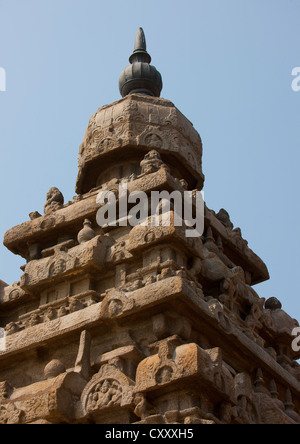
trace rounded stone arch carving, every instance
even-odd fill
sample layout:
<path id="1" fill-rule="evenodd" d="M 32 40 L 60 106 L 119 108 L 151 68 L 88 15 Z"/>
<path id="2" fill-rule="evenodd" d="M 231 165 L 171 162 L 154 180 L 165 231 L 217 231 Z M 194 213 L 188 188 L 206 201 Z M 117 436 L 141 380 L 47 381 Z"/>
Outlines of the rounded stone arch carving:
<path id="1" fill-rule="evenodd" d="M 51 262 L 50 263 L 48 270 L 48 277 L 50 278 L 57 275 L 65 272 L 67 268 L 67 264 L 66 260 L 61 257 L 57 257 L 59 258 L 55 259 Z"/>
<path id="2" fill-rule="evenodd" d="M 101 310 L 101 318 L 112 318 L 116 316 L 120 315 L 126 310 L 131 310 L 134 306 L 134 301 L 127 297 L 125 293 L 118 291 L 112 291 L 107 293 L 102 303 Z"/>
<path id="3" fill-rule="evenodd" d="M 115 379 L 110 378 L 104 379 L 94 382 L 91 388 L 85 401 L 84 407 L 86 412 L 89 413 L 95 410 L 100 410 L 103 408 L 108 408 L 112 406 L 120 405 L 122 398 L 122 387 L 119 381 Z"/>
<path id="4" fill-rule="evenodd" d="M 112 137 L 106 136 L 107 137 L 103 136 L 98 142 L 97 140 L 97 150 L 99 153 L 104 152 L 106 152 L 108 149 L 116 144 L 116 140 Z"/>
<path id="5" fill-rule="evenodd" d="M 98 374 L 94 375 L 90 382 L 86 386 L 83 391 L 81 397 L 81 401 L 83 413 L 85 415 L 108 408 L 115 407 L 122 407 L 131 404 L 133 401 L 133 390 L 134 382 L 129 379 L 126 375 L 113 365 L 105 364 L 101 368 Z"/>
<path id="6" fill-rule="evenodd" d="M 155 149 L 159 150 L 164 148 L 165 143 L 162 131 L 158 128 L 154 127 L 147 127 L 145 131 L 140 135 L 139 140 L 139 144 L 147 147 L 148 148 Z"/>
<path id="7" fill-rule="evenodd" d="M 9 294 L 8 299 L 10 301 L 14 301 L 20 298 L 22 294 L 22 290 L 18 289 L 19 288 L 15 288 L 11 290 Z"/>

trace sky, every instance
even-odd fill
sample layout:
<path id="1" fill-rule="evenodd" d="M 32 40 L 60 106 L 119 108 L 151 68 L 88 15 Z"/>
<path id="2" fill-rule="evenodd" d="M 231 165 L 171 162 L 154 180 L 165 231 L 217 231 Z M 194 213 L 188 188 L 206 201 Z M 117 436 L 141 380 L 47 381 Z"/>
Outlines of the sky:
<path id="1" fill-rule="evenodd" d="M 271 280 L 253 287 L 262 298 L 277 297 L 290 315 L 300 321 L 299 269 L 300 232 L 299 228 L 300 210 L 298 193 L 300 186 L 300 93 L 292 89 L 293 69 L 300 66 L 300 0 L 109 0 L 0 0 L 0 68 L 6 72 L 6 92 L 0 92 L 0 166 L 1 205 L 0 238 L 10 228 L 29 220 L 28 214 L 34 211 L 42 213 L 47 191 L 55 185 L 62 191 L 67 203 L 75 194 L 78 153 L 90 116 L 100 107 L 120 99 L 118 80 L 132 52 L 137 29 L 143 26 L 152 63 L 162 74 L 164 86 L 161 96 L 170 100 L 193 124 L 203 140 L 203 168 L 206 178 L 204 190 L 206 205 L 217 212 L 223 207 L 228 211 L 235 226 L 240 228 L 251 249 L 262 258 L 269 270 Z M 10 252 L 0 243 L 0 279 L 10 284 L 19 280 L 24 260 Z"/>

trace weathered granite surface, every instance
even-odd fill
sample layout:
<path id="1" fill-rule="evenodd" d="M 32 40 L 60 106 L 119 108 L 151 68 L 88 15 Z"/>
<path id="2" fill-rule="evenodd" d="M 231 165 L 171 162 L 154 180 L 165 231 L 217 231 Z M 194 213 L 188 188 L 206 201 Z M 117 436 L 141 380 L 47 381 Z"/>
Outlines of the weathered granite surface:
<path id="1" fill-rule="evenodd" d="M 270 278 L 265 264 L 249 247 L 225 210 L 217 213 L 205 206 L 205 232 L 201 238 L 186 238 L 183 229 L 172 224 L 168 227 L 99 227 L 96 222 L 98 192 L 103 189 L 117 191 L 118 183 L 126 183 L 129 191 L 143 191 L 149 194 L 153 190 L 180 191 L 202 189 L 204 178 L 202 170 L 202 141 L 192 125 L 168 100 L 133 93 L 110 105 L 102 107 L 92 116 L 80 148 L 77 193 L 72 202 L 65 203 L 61 192 L 54 187 L 48 193 L 43 214 L 31 213 L 30 220 L 7 231 L 4 240 L 6 247 L 26 260 L 20 281 L 10 285 L 0 281 L 0 325 L 6 331 L 6 350 L 0 353 L 0 423 L 9 424 L 37 423 L 41 424 L 58 423 L 217 424 L 300 423 L 300 368 L 297 360 L 300 355 L 292 350 L 292 329 L 299 324 L 281 309 L 281 304 L 260 298 L 252 286 Z"/>

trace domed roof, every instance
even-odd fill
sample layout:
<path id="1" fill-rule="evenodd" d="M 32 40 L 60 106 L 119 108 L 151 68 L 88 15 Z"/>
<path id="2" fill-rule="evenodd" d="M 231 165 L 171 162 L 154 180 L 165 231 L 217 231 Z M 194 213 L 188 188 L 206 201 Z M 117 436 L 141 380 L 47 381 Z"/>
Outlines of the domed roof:
<path id="1" fill-rule="evenodd" d="M 123 97 L 130 94 L 137 93 L 144 94 L 156 97 L 159 97 L 162 89 L 162 79 L 161 75 L 154 66 L 150 65 L 151 61 L 151 57 L 146 50 L 146 41 L 144 32 L 142 28 L 139 28 L 136 35 L 134 51 L 133 52 L 129 59 L 131 65 L 127 66 L 121 73 L 119 81 L 119 89 L 122 96 Z"/>

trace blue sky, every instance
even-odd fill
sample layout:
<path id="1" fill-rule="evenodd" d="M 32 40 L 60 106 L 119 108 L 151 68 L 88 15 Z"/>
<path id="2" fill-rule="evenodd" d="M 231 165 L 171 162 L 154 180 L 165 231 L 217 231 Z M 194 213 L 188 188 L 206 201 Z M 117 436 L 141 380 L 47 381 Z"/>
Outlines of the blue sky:
<path id="1" fill-rule="evenodd" d="M 63 192 L 66 202 L 75 196 L 78 150 L 90 117 L 99 107 L 119 99 L 118 79 L 131 54 L 137 29 L 142 26 L 146 34 L 147 48 L 152 57 L 152 62 L 162 74 L 164 85 L 162 97 L 171 100 L 192 122 L 202 137 L 204 150 L 203 165 L 206 177 L 205 198 L 208 207 L 217 211 L 223 207 L 230 213 L 233 223 L 241 229 L 250 246 L 267 264 L 271 280 L 255 288 L 261 297 L 277 296 L 290 316 L 300 319 L 300 302 L 298 285 L 300 238 L 299 226 L 300 94 L 291 89 L 293 67 L 300 66 L 300 0 L 126 0 L 0 0 L 0 66 L 6 70 L 7 91 L 0 94 L 1 204 L 0 233 L 2 239 L 6 230 L 27 220 L 30 211 L 42 211 L 47 190 L 55 185 Z M 13 255 L 0 244 L 0 279 L 10 283 L 19 280 L 24 260 Z"/>

